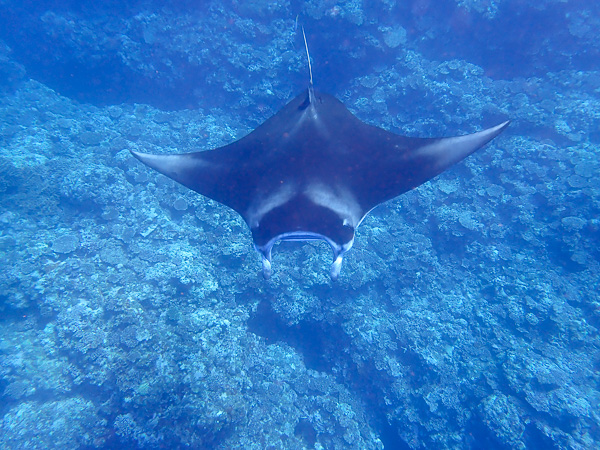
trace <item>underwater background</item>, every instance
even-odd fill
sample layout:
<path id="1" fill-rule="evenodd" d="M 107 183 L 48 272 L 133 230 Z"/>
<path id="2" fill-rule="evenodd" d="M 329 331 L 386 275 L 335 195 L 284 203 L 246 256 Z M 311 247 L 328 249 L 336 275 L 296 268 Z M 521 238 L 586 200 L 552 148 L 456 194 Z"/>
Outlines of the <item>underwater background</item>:
<path id="1" fill-rule="evenodd" d="M 455 0 L 105 1 L 0 1 L 0 448 L 143 449 L 167 448 L 310 449 L 530 448 L 583 449 L 600 448 L 600 215 L 600 3 L 588 1 Z M 488 146 L 428 183 L 372 211 L 361 226 L 337 283 L 329 281 L 330 251 L 326 243 L 285 243 L 275 246 L 273 279 L 264 281 L 248 228 L 235 212 L 186 189 L 135 161 L 129 150 L 153 153 L 192 152 L 228 144 L 250 132 L 305 88 L 309 79 L 301 28 L 306 28 L 316 89 L 337 96 L 359 119 L 400 134 L 419 137 L 465 134 L 511 119 L 511 126 Z"/>

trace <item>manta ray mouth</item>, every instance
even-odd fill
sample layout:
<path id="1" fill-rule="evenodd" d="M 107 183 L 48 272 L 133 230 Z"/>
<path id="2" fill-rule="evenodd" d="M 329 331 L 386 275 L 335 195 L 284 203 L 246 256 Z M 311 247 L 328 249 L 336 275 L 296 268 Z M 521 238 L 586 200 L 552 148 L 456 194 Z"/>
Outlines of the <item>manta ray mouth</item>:
<path id="1" fill-rule="evenodd" d="M 255 249 L 261 255 L 262 259 L 263 277 L 268 280 L 272 275 L 271 258 L 271 254 L 274 244 L 280 241 L 306 241 L 321 240 L 327 242 L 330 246 L 333 252 L 333 262 L 330 269 L 330 275 L 332 280 L 336 280 L 339 276 L 341 269 L 344 254 L 353 247 L 354 237 L 346 243 L 340 245 L 324 235 L 318 233 L 306 231 L 296 231 L 280 234 L 274 237 L 262 246 L 254 245 Z"/>

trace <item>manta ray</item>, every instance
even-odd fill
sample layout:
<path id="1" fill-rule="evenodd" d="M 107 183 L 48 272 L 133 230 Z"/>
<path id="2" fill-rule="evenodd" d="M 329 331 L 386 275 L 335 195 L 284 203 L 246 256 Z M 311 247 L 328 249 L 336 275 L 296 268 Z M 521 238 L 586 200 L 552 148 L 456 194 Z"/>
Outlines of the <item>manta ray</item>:
<path id="1" fill-rule="evenodd" d="M 330 274 L 333 280 L 338 279 L 345 253 L 352 248 L 356 230 L 369 212 L 379 205 L 423 184 L 482 147 L 502 132 L 509 125 L 508 121 L 476 133 L 457 137 L 437 138 L 418 138 L 401 136 L 361 121 L 333 96 L 313 89 L 312 70 L 308 88 L 293 99 L 282 109 L 248 135 L 228 145 L 211 150 L 181 154 L 146 154 L 132 151 L 133 155 L 143 163 L 192 190 L 231 208 L 241 215 L 251 231 L 255 249 L 261 254 L 263 276 L 267 279 L 272 275 L 271 254 L 275 242 L 290 240 L 325 240 L 334 251 Z"/>

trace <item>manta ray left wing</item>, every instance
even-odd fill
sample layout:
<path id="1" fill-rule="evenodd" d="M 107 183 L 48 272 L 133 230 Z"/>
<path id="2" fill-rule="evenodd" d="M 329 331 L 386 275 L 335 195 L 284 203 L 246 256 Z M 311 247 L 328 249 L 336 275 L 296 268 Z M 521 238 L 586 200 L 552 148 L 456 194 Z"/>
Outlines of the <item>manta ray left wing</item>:
<path id="1" fill-rule="evenodd" d="M 322 239 L 331 245 L 334 255 L 330 275 L 334 280 L 339 276 L 343 256 L 352 246 L 356 229 L 369 211 L 378 205 L 426 182 L 483 146 L 503 131 L 509 122 L 467 136 L 433 139 L 423 139 L 400 136 L 360 121 L 334 96 L 313 91 L 312 87 L 290 101 L 284 108 L 247 136 L 229 145 L 208 151 L 173 155 L 154 155 L 132 152 L 134 156 L 147 165 L 189 188 L 232 208 L 242 216 L 251 230 L 255 247 L 262 256 L 264 278 L 271 276 L 271 250 L 276 241 Z"/>

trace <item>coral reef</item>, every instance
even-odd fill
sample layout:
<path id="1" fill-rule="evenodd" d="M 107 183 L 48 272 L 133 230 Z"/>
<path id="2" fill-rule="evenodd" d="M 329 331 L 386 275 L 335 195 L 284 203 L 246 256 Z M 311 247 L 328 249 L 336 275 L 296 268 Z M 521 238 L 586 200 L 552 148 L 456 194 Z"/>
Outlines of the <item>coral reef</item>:
<path id="1" fill-rule="evenodd" d="M 24 30 L 0 31 L 0 258 L 0 447 L 5 448 L 411 448 L 477 448 L 483 441 L 493 448 L 598 448 L 599 371 L 600 175 L 600 73 L 588 60 L 598 60 L 598 7 L 591 3 L 564 14 L 569 2 L 453 1 L 380 2 L 372 7 L 361 1 L 312 1 L 295 10 L 295 2 L 183 2 L 151 9 L 152 2 L 102 2 L 94 8 L 57 8 L 42 1 L 29 11 L 11 1 L 2 1 L 0 19 L 21 18 Z M 274 248 L 277 269 L 269 283 L 258 276 L 260 264 L 244 223 L 235 213 L 146 169 L 130 156 L 129 150 L 172 153 L 207 149 L 231 142 L 254 128 L 306 85 L 305 55 L 297 31 L 308 22 L 317 87 L 336 95 L 363 120 L 412 136 L 467 133 L 510 117 L 510 132 L 439 178 L 373 211 L 357 231 L 360 235 L 337 284 L 331 284 L 326 269 L 330 256 L 325 244 L 285 243 Z M 561 22 L 533 40 L 536 30 L 515 31 L 532 16 L 550 24 L 562 14 Z M 43 43 L 42 50 L 32 55 L 32 41 Z"/>

